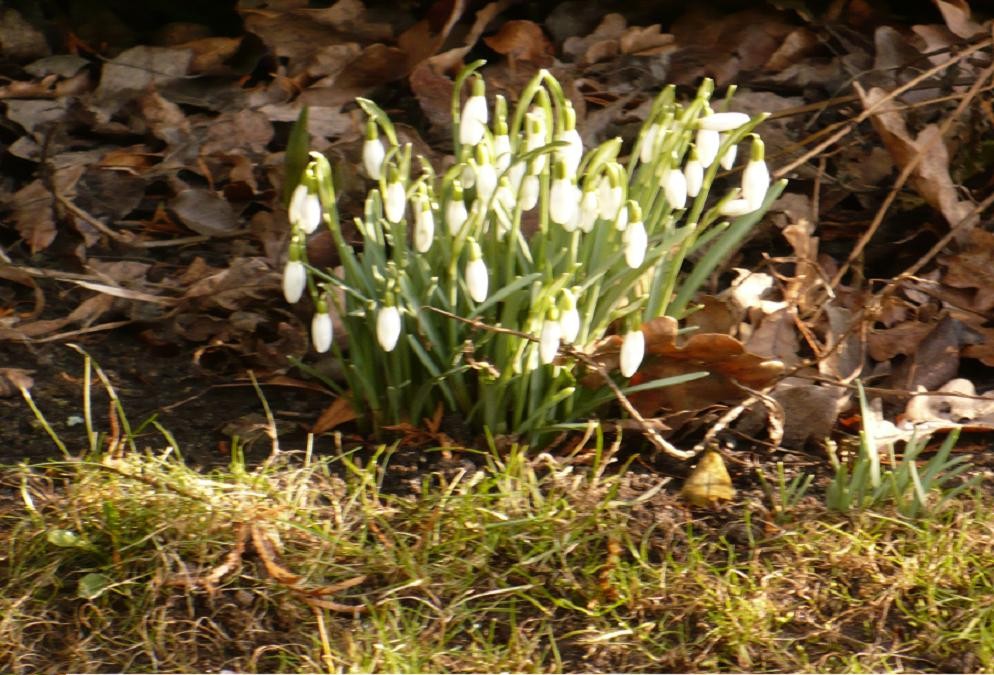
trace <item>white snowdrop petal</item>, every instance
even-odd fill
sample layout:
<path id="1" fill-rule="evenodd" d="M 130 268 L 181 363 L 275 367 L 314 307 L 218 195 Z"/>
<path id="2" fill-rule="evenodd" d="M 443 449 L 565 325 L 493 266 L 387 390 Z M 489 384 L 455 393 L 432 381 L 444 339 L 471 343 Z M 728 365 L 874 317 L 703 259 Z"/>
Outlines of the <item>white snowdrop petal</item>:
<path id="1" fill-rule="evenodd" d="M 464 106 L 460 122 L 460 143 L 467 145 L 476 145 L 483 139 L 488 119 L 488 112 L 486 100 L 484 96 L 473 95 L 468 98 Z"/>
<path id="2" fill-rule="evenodd" d="M 450 199 L 446 206 L 446 219 L 449 233 L 454 237 L 458 234 L 467 220 L 468 215 L 465 204 L 461 199 Z"/>
<path id="3" fill-rule="evenodd" d="M 674 168 L 667 171 L 664 177 L 663 182 L 664 194 L 671 207 L 675 209 L 685 209 L 688 192 L 687 180 L 682 171 Z"/>
<path id="4" fill-rule="evenodd" d="M 698 159 L 704 168 L 709 167 L 715 162 L 720 144 L 720 135 L 718 131 L 703 129 L 699 129 L 696 135 L 695 146 L 697 153 Z"/>
<path id="5" fill-rule="evenodd" d="M 568 178 L 560 178 L 554 180 L 550 189 L 549 204 L 549 217 L 554 223 L 568 227 L 575 219 L 579 200 L 576 187 Z"/>
<path id="6" fill-rule="evenodd" d="M 578 336 L 580 328 L 580 316 L 577 308 L 565 310 L 561 313 L 559 321 L 562 340 L 569 344 L 574 343 Z"/>
<path id="7" fill-rule="evenodd" d="M 586 190 L 583 194 L 580 205 L 578 226 L 580 230 L 586 233 L 591 232 L 599 214 L 599 203 L 597 191 L 592 190 Z"/>
<path id="8" fill-rule="evenodd" d="M 377 339 L 384 351 L 391 352 L 397 345 L 401 332 L 401 318 L 399 310 L 396 306 L 384 306 L 379 311 L 377 315 L 376 327 Z"/>
<path id="9" fill-rule="evenodd" d="M 465 280 L 470 296 L 475 302 L 480 303 L 486 300 L 488 292 L 489 279 L 486 265 L 482 258 L 478 258 L 469 261 L 465 270 Z"/>
<path id="10" fill-rule="evenodd" d="M 723 169 L 727 171 L 731 170 L 733 168 L 737 155 L 738 145 L 731 145 L 721 157 L 720 160 L 720 164 Z"/>
<path id="11" fill-rule="evenodd" d="M 641 266 L 644 261 L 648 243 L 646 230 L 642 221 L 633 221 L 626 227 L 624 238 L 624 251 L 626 263 L 630 268 L 635 269 Z"/>
<path id="12" fill-rule="evenodd" d="M 524 177 L 521 192 L 521 208 L 526 211 L 532 209 L 537 205 L 540 193 L 540 183 L 537 175 L 528 175 Z"/>
<path id="13" fill-rule="evenodd" d="M 319 197 L 315 194 L 309 194 L 303 199 L 301 218 L 299 225 L 304 232 L 308 234 L 313 233 L 317 228 L 321 222 L 323 214 L 321 203 Z"/>
<path id="14" fill-rule="evenodd" d="M 414 235 L 414 242 L 415 250 L 420 253 L 426 253 L 432 246 L 434 235 L 434 216 L 432 210 L 423 206 L 417 206 Z"/>
<path id="15" fill-rule="evenodd" d="M 624 377 L 631 377 L 638 369 L 644 357 L 645 347 L 645 337 L 641 330 L 635 330 L 629 332 L 624 336 L 620 352 L 620 363 L 619 365 L 621 373 Z"/>
<path id="16" fill-rule="evenodd" d="M 648 128 L 643 138 L 640 150 L 640 161 L 645 164 L 650 163 L 655 155 L 655 143 L 660 131 L 660 125 L 657 123 L 653 123 Z"/>
<path id="17" fill-rule="evenodd" d="M 718 211 L 723 216 L 736 217 L 750 213 L 756 209 L 751 206 L 748 200 L 741 198 L 737 198 L 725 202 Z"/>
<path id="18" fill-rule="evenodd" d="M 699 194 L 703 184 L 704 169 L 700 162 L 695 159 L 691 159 L 686 164 L 684 170 L 684 174 L 686 182 L 686 187 L 687 197 L 696 198 Z"/>
<path id="19" fill-rule="evenodd" d="M 363 164 L 367 174 L 372 180 L 379 180 L 382 175 L 382 170 L 385 157 L 385 149 L 381 140 L 377 138 L 365 140 L 362 152 Z"/>
<path id="20" fill-rule="evenodd" d="M 553 362 L 558 351 L 561 334 L 561 327 L 559 322 L 554 320 L 546 319 L 543 324 L 540 336 L 540 359 L 543 364 L 549 364 Z"/>
<path id="21" fill-rule="evenodd" d="M 406 197 L 403 185 L 398 181 L 387 184 L 386 195 L 384 201 L 384 209 L 387 220 L 393 223 L 398 223 L 403 219 L 406 207 Z"/>
<path id="22" fill-rule="evenodd" d="M 753 210 L 760 208 L 770 185 L 770 175 L 765 160 L 750 160 L 743 171 L 742 182 L 742 197 L 749 203 Z"/>
<path id="23" fill-rule="evenodd" d="M 475 174 L 477 195 L 479 199 L 485 203 L 488 201 L 496 189 L 497 183 L 497 177 L 495 169 L 492 164 L 486 163 L 475 167 Z"/>
<path id="24" fill-rule="evenodd" d="M 566 165 L 568 175 L 575 175 L 581 161 L 583 153 L 583 146 L 581 137 L 576 129 L 565 131 L 558 136 L 557 140 L 567 142 L 566 146 L 559 148 L 556 152 L 557 157 L 563 161 Z"/>
<path id="25" fill-rule="evenodd" d="M 288 207 L 288 219 L 290 223 L 296 225 L 301 222 L 303 215 L 303 205 L 305 200 L 308 195 L 308 189 L 304 184 L 299 184 L 293 191 Z"/>
<path id="26" fill-rule="evenodd" d="M 298 302 L 302 296 L 306 285 L 307 276 L 305 267 L 302 262 L 290 260 L 286 263 L 283 274 L 282 285 L 285 299 L 291 304 Z"/>
<path id="27" fill-rule="evenodd" d="M 724 132 L 732 130 L 742 126 L 750 121 L 749 115 L 739 112 L 724 112 L 713 114 L 700 118 L 698 124 L 699 129 L 720 132 Z"/>
<path id="28" fill-rule="evenodd" d="M 314 349 L 319 353 L 324 353 L 328 351 L 332 343 L 333 333 L 333 323 L 330 314 L 326 312 L 318 312 L 313 316 L 311 326 L 311 336 Z"/>

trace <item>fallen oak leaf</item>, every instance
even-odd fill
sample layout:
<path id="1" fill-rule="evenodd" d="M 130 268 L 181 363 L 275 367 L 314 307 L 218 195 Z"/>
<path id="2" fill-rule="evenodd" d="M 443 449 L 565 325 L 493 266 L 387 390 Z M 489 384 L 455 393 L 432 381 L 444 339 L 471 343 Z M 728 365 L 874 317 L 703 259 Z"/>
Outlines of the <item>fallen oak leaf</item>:
<path id="1" fill-rule="evenodd" d="M 680 492 L 680 496 L 695 506 L 702 507 L 714 507 L 718 502 L 731 500 L 735 495 L 735 490 L 731 483 L 731 479 L 720 453 L 713 450 L 706 450 L 703 456 L 686 481 Z"/>

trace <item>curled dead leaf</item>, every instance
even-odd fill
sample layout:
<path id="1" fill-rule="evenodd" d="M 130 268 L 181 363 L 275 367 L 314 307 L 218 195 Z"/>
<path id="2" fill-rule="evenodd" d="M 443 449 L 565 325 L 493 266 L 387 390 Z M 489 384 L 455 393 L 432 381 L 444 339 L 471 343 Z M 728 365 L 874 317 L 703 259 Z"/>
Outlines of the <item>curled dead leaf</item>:
<path id="1" fill-rule="evenodd" d="M 731 483 L 731 479 L 720 453 L 713 450 L 707 450 L 702 457 L 686 481 L 680 492 L 680 496 L 695 506 L 702 507 L 713 507 L 722 501 L 731 500 L 735 495 L 735 490 Z"/>

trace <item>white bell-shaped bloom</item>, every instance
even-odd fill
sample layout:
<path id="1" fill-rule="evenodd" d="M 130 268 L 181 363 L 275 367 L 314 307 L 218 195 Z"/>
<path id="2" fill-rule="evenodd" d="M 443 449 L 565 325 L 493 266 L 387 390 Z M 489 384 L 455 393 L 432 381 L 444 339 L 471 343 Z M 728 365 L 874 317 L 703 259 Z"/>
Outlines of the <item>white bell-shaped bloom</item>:
<path id="1" fill-rule="evenodd" d="M 725 201 L 719 208 L 719 213 L 724 216 L 733 217 L 737 217 L 757 210 L 750 205 L 749 201 L 743 198 L 738 197 Z"/>
<path id="2" fill-rule="evenodd" d="M 599 213 L 598 192 L 593 189 L 585 189 L 582 194 L 579 212 L 578 227 L 582 232 L 587 233 L 591 232 L 597 219 Z"/>
<path id="3" fill-rule="evenodd" d="M 742 126 L 750 121 L 749 115 L 739 112 L 723 112 L 712 114 L 702 117 L 698 121 L 698 128 L 704 130 L 719 132 L 727 132 Z"/>
<path id="4" fill-rule="evenodd" d="M 485 134 L 488 121 L 488 110 L 484 90 L 483 80 L 478 77 L 473 81 L 473 93 L 466 101 L 462 110 L 459 128 L 460 143 L 466 145 L 475 145 L 481 142 Z"/>
<path id="5" fill-rule="evenodd" d="M 624 252 L 626 263 L 630 268 L 635 269 L 641 266 L 644 261 L 648 244 L 647 233 L 642 218 L 642 214 L 638 204 L 633 201 L 629 201 L 628 206 L 629 221 L 623 236 Z"/>
<path id="6" fill-rule="evenodd" d="M 756 135 L 753 140 L 749 161 L 744 169 L 742 179 L 742 196 L 749 204 L 752 210 L 756 210 L 761 207 L 770 186 L 770 174 L 764 158 L 765 150 L 762 140 Z"/>
<path id="7" fill-rule="evenodd" d="M 716 159 L 720 144 L 720 132 L 706 129 L 699 129 L 696 134 L 695 143 L 698 159 L 704 168 L 710 167 Z"/>
<path id="8" fill-rule="evenodd" d="M 563 109 L 563 129 L 556 135 L 556 140 L 567 144 L 556 150 L 556 157 L 565 163 L 568 175 L 575 177 L 583 155 L 583 144 L 579 133 L 576 128 L 576 113 L 571 103 L 567 100 Z"/>
<path id="9" fill-rule="evenodd" d="M 576 304 L 575 294 L 568 289 L 564 289 L 562 299 L 559 305 L 559 322 L 562 340 L 568 344 L 574 343 L 578 336 L 581 326 L 581 319 Z"/>
<path id="10" fill-rule="evenodd" d="M 738 147 L 736 143 L 729 146 L 725 153 L 723 153 L 719 161 L 722 168 L 727 171 L 732 169 L 736 160 Z"/>
<path id="11" fill-rule="evenodd" d="M 562 332 L 560 322 L 554 318 L 547 317 L 543 322 L 540 338 L 539 349 L 541 363 L 546 364 L 552 363 L 557 355 Z"/>
<path id="12" fill-rule="evenodd" d="M 623 206 L 618 212 L 616 217 L 614 220 L 614 226 L 617 231 L 622 232 L 626 232 L 629 221 L 629 210 Z"/>
<path id="13" fill-rule="evenodd" d="M 415 214 L 415 225 L 413 239 L 415 250 L 420 253 L 425 253 L 430 250 L 434 237 L 434 215 L 431 207 L 430 200 L 426 197 L 422 197 L 414 202 Z"/>
<path id="14" fill-rule="evenodd" d="M 688 194 L 688 189 L 686 177 L 682 171 L 676 168 L 665 170 L 661 183 L 667 201 L 673 209 L 681 209 L 685 208 Z"/>
<path id="15" fill-rule="evenodd" d="M 366 134 L 362 150 L 363 165 L 368 176 L 374 180 L 379 180 L 382 176 L 382 171 L 386 153 L 383 143 L 378 134 L 378 129 L 374 121 L 371 118 L 367 123 Z"/>
<path id="16" fill-rule="evenodd" d="M 333 335 L 333 324 L 332 319 L 326 307 L 320 307 L 313 316 L 311 324 L 311 335 L 313 347 L 317 353 L 326 353 L 331 347 Z"/>
<path id="17" fill-rule="evenodd" d="M 625 196 L 621 181 L 620 165 L 609 164 L 598 183 L 598 198 L 599 218 L 613 222 L 624 204 Z"/>
<path id="18" fill-rule="evenodd" d="M 562 160 L 556 162 L 555 172 L 556 176 L 553 180 L 550 188 L 549 201 L 549 216 L 552 222 L 563 226 L 568 231 L 572 231 L 577 223 L 576 217 L 580 199 L 579 189 L 567 173 L 568 168 Z"/>
<path id="19" fill-rule="evenodd" d="M 640 161 L 644 164 L 651 163 L 656 153 L 656 142 L 660 135 L 661 131 L 661 127 L 659 123 L 652 123 L 646 130 L 642 140 L 642 144 L 640 148 Z"/>
<path id="20" fill-rule="evenodd" d="M 465 271 L 464 279 L 470 296 L 475 302 L 480 303 L 486 300 L 488 294 L 489 278 L 488 271 L 485 263 L 482 258 L 482 254 L 478 245 L 475 241 L 470 240 L 470 248 L 469 259 Z"/>
<path id="21" fill-rule="evenodd" d="M 301 261 L 290 259 L 285 266 L 282 281 L 282 285 L 284 296 L 288 303 L 294 304 L 300 300 L 306 287 L 307 279 L 307 274 L 305 266 Z"/>
<path id="22" fill-rule="evenodd" d="M 487 205 L 497 186 L 497 175 L 494 164 L 488 158 L 479 163 L 474 163 L 477 197 L 483 205 Z"/>
<path id="23" fill-rule="evenodd" d="M 393 223 L 399 223 L 404 217 L 407 201 L 404 186 L 396 177 L 386 185 L 386 193 L 384 197 L 384 212 L 387 220 Z"/>
<path id="24" fill-rule="evenodd" d="M 548 144 L 548 135 L 545 112 L 542 108 L 535 106 L 525 115 L 525 152 L 530 152 Z M 529 173 L 536 175 L 541 173 L 546 167 L 547 158 L 545 154 L 540 154 L 531 161 L 529 167 Z"/>
<path id="25" fill-rule="evenodd" d="M 694 153 L 690 158 L 687 162 L 684 168 L 684 174 L 686 185 L 686 192 L 688 197 L 692 198 L 696 198 L 699 194 L 703 184 L 704 172 L 704 168 Z"/>
<path id="26" fill-rule="evenodd" d="M 510 165 L 512 155 L 510 139 L 508 134 L 504 133 L 494 137 L 493 142 L 494 146 L 495 164 L 498 173 L 504 172 Z"/>
<path id="27" fill-rule="evenodd" d="M 458 235 L 468 218 L 468 214 L 463 197 L 463 191 L 461 185 L 458 181 L 453 181 L 452 193 L 449 199 L 446 203 L 445 217 L 449 233 L 453 236 Z"/>
<path id="28" fill-rule="evenodd" d="M 495 198 L 498 203 L 500 203 L 507 212 L 512 213 L 516 202 L 516 196 L 507 177 L 501 177 L 499 180 Z"/>
<path id="29" fill-rule="evenodd" d="M 389 352 L 393 351 L 397 344 L 402 330 L 402 322 L 399 309 L 393 305 L 385 305 L 377 312 L 376 328 L 377 340 L 384 351 Z"/>
<path id="30" fill-rule="evenodd" d="M 524 212 L 532 209 L 537 205 L 540 194 L 540 183 L 538 175 L 528 175 L 524 177 L 521 189 L 520 198 L 521 207 Z"/>
<path id="31" fill-rule="evenodd" d="M 301 220 L 299 224 L 301 228 L 305 233 L 310 234 L 314 232 L 320 224 L 323 216 L 323 211 L 319 197 L 316 193 L 308 193 L 303 203 L 302 216 Z"/>
<path id="32" fill-rule="evenodd" d="M 635 374 L 642 362 L 645 352 L 645 337 L 643 333 L 640 329 L 635 329 L 625 334 L 620 351 L 620 361 L 619 366 L 621 374 L 625 377 L 630 377 Z"/>
<path id="33" fill-rule="evenodd" d="M 307 186 L 303 184 L 298 184 L 292 194 L 288 206 L 288 219 L 290 223 L 296 225 L 301 221 L 304 207 L 303 204 L 309 193 Z"/>

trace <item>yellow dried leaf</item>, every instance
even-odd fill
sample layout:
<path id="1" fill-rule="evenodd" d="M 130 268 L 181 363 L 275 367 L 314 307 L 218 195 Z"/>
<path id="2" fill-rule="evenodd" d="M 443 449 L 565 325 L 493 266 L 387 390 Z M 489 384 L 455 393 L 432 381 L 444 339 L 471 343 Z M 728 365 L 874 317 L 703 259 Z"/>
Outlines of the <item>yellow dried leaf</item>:
<path id="1" fill-rule="evenodd" d="M 730 500 L 735 496 L 735 490 L 732 486 L 730 477 L 720 454 L 712 450 L 707 450 L 681 489 L 681 496 L 695 506 L 704 507 L 714 506 L 717 502 Z"/>

